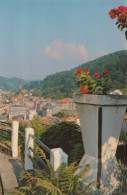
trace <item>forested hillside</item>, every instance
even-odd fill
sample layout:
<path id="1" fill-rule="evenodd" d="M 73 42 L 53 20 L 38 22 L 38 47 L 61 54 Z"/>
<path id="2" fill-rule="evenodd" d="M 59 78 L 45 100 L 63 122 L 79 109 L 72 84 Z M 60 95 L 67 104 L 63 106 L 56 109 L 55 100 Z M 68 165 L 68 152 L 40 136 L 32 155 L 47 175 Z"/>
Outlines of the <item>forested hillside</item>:
<path id="1" fill-rule="evenodd" d="M 14 78 L 9 78 L 1 76 L 0 77 L 0 88 L 2 88 L 6 90 L 13 90 L 18 88 L 19 84 L 19 78 L 13 77 Z M 24 80 L 22 80 L 22 85 L 23 85 L 28 82 Z"/>
<path id="2" fill-rule="evenodd" d="M 78 66 L 77 67 L 69 71 L 65 71 L 51 75 L 48 76 L 43 80 L 39 82 L 34 81 L 29 83 L 23 86 L 27 89 L 35 89 L 34 91 L 34 95 L 46 97 L 44 98 L 57 98 L 72 97 L 73 93 L 77 91 L 78 91 L 78 86 L 76 81 L 77 79 L 74 73 Z M 127 51 L 125 50 L 123 51 L 119 51 L 93 60 L 81 65 L 83 69 L 85 68 L 89 68 L 91 72 L 90 74 L 93 75 L 95 71 L 96 72 L 102 73 L 104 69 L 108 69 L 110 72 L 110 74 L 112 82 L 112 89 L 122 89 L 124 93 L 126 93 L 127 83 Z"/>

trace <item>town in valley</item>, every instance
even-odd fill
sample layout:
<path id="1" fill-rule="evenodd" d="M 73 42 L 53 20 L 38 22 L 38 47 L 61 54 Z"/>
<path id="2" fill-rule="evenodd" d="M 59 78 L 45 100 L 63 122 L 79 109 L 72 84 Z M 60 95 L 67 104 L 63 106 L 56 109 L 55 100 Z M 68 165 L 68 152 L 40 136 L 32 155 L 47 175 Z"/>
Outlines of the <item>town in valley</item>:
<path id="1" fill-rule="evenodd" d="M 14 120 L 30 122 L 33 119 L 35 115 L 39 115 L 41 117 L 42 125 L 47 125 L 57 123 L 64 121 L 71 121 L 75 122 L 79 125 L 79 117 L 77 113 L 76 106 L 76 104 L 74 103 L 72 98 L 66 98 L 58 100 L 56 100 L 48 98 L 46 99 L 42 97 L 37 97 L 32 95 L 33 90 L 24 90 L 22 84 L 21 79 L 19 79 L 19 88 L 14 92 L 9 91 L 5 90 L 2 87 L 0 90 L 0 121 L 6 122 L 7 121 L 14 121 Z M 60 114 L 60 118 L 56 116 Z"/>

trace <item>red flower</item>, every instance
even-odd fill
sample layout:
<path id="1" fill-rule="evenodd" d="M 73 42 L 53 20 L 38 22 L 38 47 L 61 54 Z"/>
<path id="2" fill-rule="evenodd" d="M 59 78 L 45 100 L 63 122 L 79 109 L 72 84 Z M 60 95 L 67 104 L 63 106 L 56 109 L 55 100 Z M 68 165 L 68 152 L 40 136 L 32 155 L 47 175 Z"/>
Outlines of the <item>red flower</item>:
<path id="1" fill-rule="evenodd" d="M 89 74 L 90 72 L 91 71 L 87 68 L 84 70 L 85 74 Z"/>
<path id="2" fill-rule="evenodd" d="M 89 89 L 85 88 L 85 86 L 80 86 L 80 91 L 85 94 L 89 91 L 87 90 Z"/>
<path id="3" fill-rule="evenodd" d="M 79 74 L 80 72 L 81 74 L 82 69 L 80 68 L 75 71 L 75 75 Z"/>
<path id="4" fill-rule="evenodd" d="M 117 12 L 116 8 L 112 9 L 107 13 L 109 14 L 111 19 L 114 19 L 116 17 L 117 13 Z"/>
<path id="5" fill-rule="evenodd" d="M 119 6 L 118 8 L 118 12 L 121 12 L 125 10 L 126 8 L 127 10 L 127 7 L 123 6 Z"/>
<path id="6" fill-rule="evenodd" d="M 118 17 L 118 21 L 125 20 L 127 18 L 122 14 L 121 13 Z"/>
<path id="7" fill-rule="evenodd" d="M 123 11 L 122 14 L 126 16 L 127 14 L 127 9 Z"/>
<path id="8" fill-rule="evenodd" d="M 127 8 L 127 7 L 123 6 L 119 6 L 118 9 L 114 8 L 109 11 L 108 14 L 111 16 L 109 17 L 113 19 L 116 18 L 117 15 L 119 17 L 117 18 L 118 20 L 123 19 L 121 20 L 126 19 L 125 16 L 126 18 Z M 124 17 L 123 18 L 123 16 L 124 16 Z"/>
<path id="9" fill-rule="evenodd" d="M 103 74 L 104 76 L 104 74 L 108 74 L 109 72 L 109 70 L 108 69 L 104 69 Z"/>
<path id="10" fill-rule="evenodd" d="M 99 73 L 95 72 L 94 75 L 95 78 L 99 77 L 101 75 Z"/>

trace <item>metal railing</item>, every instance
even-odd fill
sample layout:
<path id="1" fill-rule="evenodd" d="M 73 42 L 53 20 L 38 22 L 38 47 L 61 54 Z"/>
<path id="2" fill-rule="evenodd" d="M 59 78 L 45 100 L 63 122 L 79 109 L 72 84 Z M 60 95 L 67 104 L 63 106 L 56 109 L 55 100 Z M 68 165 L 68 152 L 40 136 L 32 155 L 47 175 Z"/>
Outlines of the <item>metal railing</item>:
<path id="1" fill-rule="evenodd" d="M 33 156 L 34 155 L 38 161 L 40 164 L 41 165 L 42 165 L 44 169 L 46 169 L 50 174 L 50 170 L 47 164 L 46 163 L 33 148 L 34 147 L 29 146 L 28 148 L 30 152 L 31 151 L 30 153 L 32 152 L 33 155 L 30 155 L 32 154 L 28 154 L 29 159 L 31 160 L 35 168 L 39 169 L 40 171 L 40 168 L 38 164 L 33 157 Z M 45 151 L 49 154 L 50 154 L 50 148 L 49 148 L 42 142 L 36 137 L 32 134 L 29 134 L 29 137 L 34 141 Z"/>
<path id="2" fill-rule="evenodd" d="M 1 137 L 11 140 L 11 136 L 12 135 L 10 135 L 12 131 L 10 129 L 6 129 L 0 128 L 0 138 Z M 4 126 L 2 125 L 6 126 L 10 126 L 11 124 L 11 123 L 0 121 L 0 126 Z M 7 134 L 7 132 L 10 136 L 10 137 L 6 136 L 8 135 L 2 134 L 1 133 L 2 132 Z"/>
<path id="3" fill-rule="evenodd" d="M 34 135 L 30 134 L 30 135 L 34 140 L 37 144 L 38 143 L 41 147 L 42 148 L 49 153 L 50 153 L 50 148 L 49 148 L 42 142 L 36 137 Z"/>
<path id="4" fill-rule="evenodd" d="M 50 169 L 49 168 L 43 159 L 41 158 L 40 157 L 36 151 L 31 147 L 28 148 L 33 152 L 33 153 L 39 161 L 42 166 L 49 172 L 50 172 Z M 31 136 L 37 144 L 44 150 L 50 154 L 50 148 L 49 148 L 42 142 L 36 137 L 34 135 L 30 134 L 30 138 Z M 29 156 L 33 162 L 36 168 L 39 169 L 37 168 L 41 169 L 39 167 L 33 158 L 33 157 L 29 155 Z"/>
<path id="5" fill-rule="evenodd" d="M 6 139 L 10 141 L 11 143 L 11 147 L 12 157 L 18 157 L 18 134 L 19 126 L 19 122 L 15 121 L 12 122 L 12 123 L 0 121 L 0 137 L 4 138 L 5 141 Z"/>
<path id="6" fill-rule="evenodd" d="M 4 124 L 11 125 L 11 123 L 7 122 L 0 121 L 1 124 Z"/>
<path id="7" fill-rule="evenodd" d="M 35 156 L 36 156 L 40 163 L 43 167 L 45 169 L 49 172 L 50 172 L 50 169 L 49 168 L 43 159 L 41 158 L 40 157 L 36 151 L 31 147 L 29 147 L 29 150 L 31 150 Z M 30 158 L 37 169 L 41 169 L 40 168 L 34 159 L 30 154 L 29 157 Z"/>
<path id="8" fill-rule="evenodd" d="M 41 169 L 38 164 L 39 162 L 41 166 L 42 165 L 45 170 L 50 173 L 50 169 L 48 165 L 47 164 L 45 157 L 43 159 L 43 154 L 41 158 L 38 153 L 34 150 L 34 141 L 40 146 L 42 150 L 43 150 L 48 153 L 46 154 L 49 156 L 50 160 L 49 160 L 52 167 L 55 170 L 59 167 L 62 162 L 67 163 L 68 159 L 68 155 L 60 148 L 51 149 L 49 148 L 41 141 L 35 136 L 34 135 L 34 129 L 30 128 L 26 128 L 25 131 L 25 164 L 24 168 L 27 170 L 33 169 L 33 167 L 38 168 L 36 169 Z M 38 163 L 36 162 L 38 159 Z M 36 157 L 36 161 L 35 159 Z"/>

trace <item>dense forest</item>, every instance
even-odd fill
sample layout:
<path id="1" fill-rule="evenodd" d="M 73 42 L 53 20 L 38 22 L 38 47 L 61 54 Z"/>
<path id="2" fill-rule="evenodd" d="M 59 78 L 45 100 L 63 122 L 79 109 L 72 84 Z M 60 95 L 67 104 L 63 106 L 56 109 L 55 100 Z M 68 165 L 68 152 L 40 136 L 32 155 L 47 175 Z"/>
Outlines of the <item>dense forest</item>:
<path id="1" fill-rule="evenodd" d="M 36 81 L 30 82 L 23 86 L 27 89 L 34 89 L 34 95 L 38 96 L 42 96 L 46 98 L 57 98 L 72 97 L 73 93 L 78 92 L 78 86 L 76 81 L 77 79 L 75 75 L 74 76 L 75 71 L 78 67 L 74 68 L 69 71 L 65 71 L 61 72 L 51 75 L 48 76 L 43 80 L 39 82 Z M 118 51 L 104 56 L 88 62 L 81 65 L 83 69 L 85 68 L 89 68 L 91 72 L 89 73 L 92 75 L 96 72 L 102 73 L 104 69 L 108 69 L 110 71 L 110 75 L 112 82 L 111 90 L 116 89 L 122 89 L 123 93 L 127 93 L 127 50 L 122 50 L 124 51 Z"/>
<path id="2" fill-rule="evenodd" d="M 19 81 L 20 79 L 15 77 L 11 78 L 7 78 L 7 77 L 0 76 L 0 88 L 2 88 L 6 90 L 14 90 L 18 88 L 19 86 Z M 22 85 L 23 85 L 28 82 L 24 80 L 22 80 Z"/>

